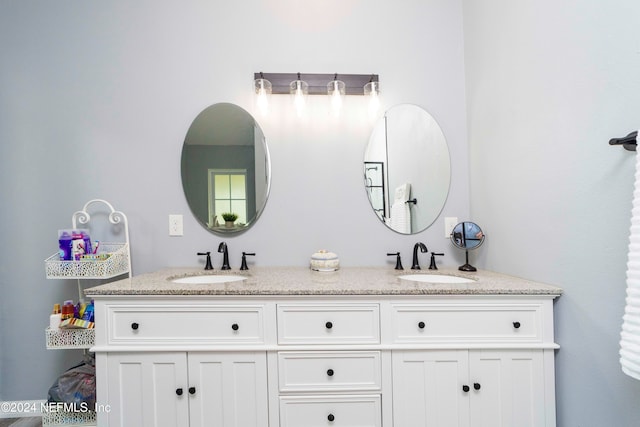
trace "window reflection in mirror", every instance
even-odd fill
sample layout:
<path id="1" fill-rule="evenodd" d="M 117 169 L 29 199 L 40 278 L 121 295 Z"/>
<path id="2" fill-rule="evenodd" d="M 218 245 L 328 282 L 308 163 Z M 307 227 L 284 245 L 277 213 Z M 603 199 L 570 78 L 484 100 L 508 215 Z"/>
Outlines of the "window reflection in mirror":
<path id="1" fill-rule="evenodd" d="M 227 103 L 219 103 L 211 106 L 202 111 L 191 124 L 184 141 L 181 160 L 181 170 L 183 189 L 191 211 L 202 226 L 211 232 L 224 234 L 245 231 L 257 220 L 267 201 L 270 183 L 270 159 L 264 134 L 252 116 L 239 106 Z M 237 219 L 232 223 L 226 223 L 222 216 L 227 213 L 237 214 Z"/>
<path id="2" fill-rule="evenodd" d="M 376 124 L 371 134 L 364 158 L 364 174 L 365 188 L 373 211 L 386 226 L 400 234 L 412 234 L 420 232 L 427 228 L 436 220 L 443 208 L 448 195 L 451 177 L 449 149 L 441 128 L 432 116 L 420 107 L 408 104 L 402 104 L 390 108 Z"/>

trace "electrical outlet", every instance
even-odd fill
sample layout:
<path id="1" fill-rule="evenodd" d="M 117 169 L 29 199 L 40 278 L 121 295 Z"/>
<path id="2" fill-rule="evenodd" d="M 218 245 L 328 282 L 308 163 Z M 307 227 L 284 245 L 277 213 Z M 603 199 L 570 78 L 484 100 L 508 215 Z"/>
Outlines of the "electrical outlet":
<path id="1" fill-rule="evenodd" d="M 169 236 L 183 236 L 183 215 L 179 214 L 169 214 Z"/>
<path id="2" fill-rule="evenodd" d="M 450 238 L 451 232 L 452 234 L 454 228 L 458 223 L 458 218 L 456 217 L 445 217 L 444 221 L 445 227 L 445 238 Z"/>

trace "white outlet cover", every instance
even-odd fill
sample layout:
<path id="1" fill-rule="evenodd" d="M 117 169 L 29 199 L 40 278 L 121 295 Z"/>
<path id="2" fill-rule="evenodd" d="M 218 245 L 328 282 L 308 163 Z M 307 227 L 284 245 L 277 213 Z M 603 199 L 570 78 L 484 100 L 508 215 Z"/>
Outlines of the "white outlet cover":
<path id="1" fill-rule="evenodd" d="M 445 222 L 444 220 L 445 226 L 445 238 L 450 238 L 450 236 L 454 228 L 458 223 L 458 218 L 456 217 L 445 217 Z"/>
<path id="2" fill-rule="evenodd" d="M 183 215 L 179 214 L 169 214 L 169 236 L 183 236 L 184 232 L 183 231 Z"/>

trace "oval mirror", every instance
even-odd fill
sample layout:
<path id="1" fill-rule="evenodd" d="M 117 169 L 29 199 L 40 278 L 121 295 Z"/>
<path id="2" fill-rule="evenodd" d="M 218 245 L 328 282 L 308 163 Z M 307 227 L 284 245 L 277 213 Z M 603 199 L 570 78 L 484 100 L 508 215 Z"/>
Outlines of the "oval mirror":
<path id="1" fill-rule="evenodd" d="M 364 178 L 366 191 L 373 210 L 380 220 L 391 229 L 401 234 L 413 234 L 425 230 L 436 220 L 444 206 L 448 195 L 451 177 L 450 158 L 447 143 L 441 128 L 432 116 L 420 107 L 408 104 L 402 104 L 390 108 L 376 124 L 370 137 L 364 160 Z"/>
<path id="2" fill-rule="evenodd" d="M 270 187 L 270 159 L 265 137 L 258 124 L 250 114 L 240 107 L 229 103 L 219 103 L 210 106 L 201 112 L 192 123 L 186 135 L 181 156 L 181 172 L 183 189 L 190 209 L 200 224 L 211 232 L 225 234 L 245 231 L 255 223 L 266 204 Z"/>
<path id="3" fill-rule="evenodd" d="M 469 263 L 468 251 L 476 249 L 484 243 L 485 235 L 480 227 L 476 223 L 470 222 L 461 222 L 454 227 L 450 236 L 451 241 L 457 248 L 465 250 L 466 261 L 464 265 L 460 266 L 458 270 L 465 271 L 477 271 L 477 269 Z"/>

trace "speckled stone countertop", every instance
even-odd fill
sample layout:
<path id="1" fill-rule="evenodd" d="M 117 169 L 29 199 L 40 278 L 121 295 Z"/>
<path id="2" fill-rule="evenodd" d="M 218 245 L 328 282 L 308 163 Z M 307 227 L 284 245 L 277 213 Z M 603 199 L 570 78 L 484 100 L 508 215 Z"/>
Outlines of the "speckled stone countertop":
<path id="1" fill-rule="evenodd" d="M 146 273 L 84 290 L 87 296 L 128 295 L 230 295 L 234 296 L 269 295 L 545 295 L 558 296 L 563 292 L 560 288 L 524 279 L 488 271 L 479 271 L 471 273 L 462 272 L 454 268 L 442 268 L 436 271 L 424 270 L 413 270 L 397 271 L 389 268 L 373 267 L 346 267 L 334 272 L 322 272 L 312 271 L 306 267 L 255 267 L 248 271 L 230 270 L 224 271 L 218 270 L 206 271 L 196 268 L 170 268 L 151 273 Z M 178 284 L 171 281 L 179 278 L 206 274 L 219 275 L 239 275 L 247 277 L 247 280 L 209 284 Z M 463 277 L 474 280 L 469 283 L 440 283 L 418 282 L 398 278 L 406 274 L 434 274 Z"/>

